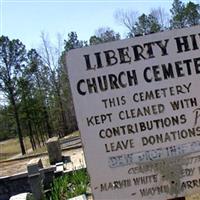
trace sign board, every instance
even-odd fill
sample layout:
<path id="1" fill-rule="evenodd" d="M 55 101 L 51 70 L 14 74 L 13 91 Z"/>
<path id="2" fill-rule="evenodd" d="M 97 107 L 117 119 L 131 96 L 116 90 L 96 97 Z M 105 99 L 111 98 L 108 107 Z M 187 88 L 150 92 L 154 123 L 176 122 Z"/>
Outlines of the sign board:
<path id="1" fill-rule="evenodd" d="M 79 49 L 71 50 L 66 57 L 69 76 L 78 124 L 80 131 L 86 159 L 87 168 L 91 178 L 91 185 L 93 193 L 95 199 L 124 199 L 165 200 L 189 195 L 200 190 L 200 66 L 200 26 L 189 28 L 163 32 L 140 37 L 102 44 Z"/>

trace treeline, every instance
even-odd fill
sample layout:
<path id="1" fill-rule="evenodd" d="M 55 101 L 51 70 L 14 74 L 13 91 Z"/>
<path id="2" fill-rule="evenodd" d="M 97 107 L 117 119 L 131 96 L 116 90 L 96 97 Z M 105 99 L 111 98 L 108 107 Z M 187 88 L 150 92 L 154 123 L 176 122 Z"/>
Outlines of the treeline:
<path id="1" fill-rule="evenodd" d="M 67 39 L 63 40 L 58 37 L 57 45 L 52 45 L 47 36 L 43 33 L 41 37 L 42 46 L 37 50 L 33 49 L 27 50 L 24 44 L 18 39 L 12 40 L 5 36 L 0 36 L 0 98 L 3 100 L 0 105 L 0 140 L 18 136 L 22 153 L 26 154 L 23 138 L 28 135 L 33 149 L 45 144 L 46 139 L 55 135 L 62 137 L 67 135 L 76 130 L 77 126 L 69 84 L 67 73 L 65 68 L 66 62 L 65 57 L 65 53 L 72 49 L 121 39 L 121 35 L 110 28 L 99 28 L 96 32 L 88 41 L 79 40 L 76 32 L 70 32 Z M 137 11 L 129 11 L 119 10 L 114 13 L 115 20 L 127 30 L 126 38 L 134 37 L 140 35 L 150 34 L 164 30 L 194 26 L 200 24 L 200 5 L 192 2 L 184 3 L 179 0 L 174 0 L 172 7 L 168 13 L 164 9 L 160 8 L 152 9 L 149 14 L 138 15 Z"/>
<path id="2" fill-rule="evenodd" d="M 51 47 L 43 34 L 42 38 L 43 44 L 41 55 L 34 49 L 27 51 L 24 45 L 18 39 L 14 40 L 9 40 L 9 38 L 4 36 L 0 37 L 0 55 L 1 59 L 0 64 L 0 84 L 1 94 L 6 102 L 5 104 L 1 104 L 0 111 L 0 131 L 1 139 L 18 135 L 22 153 L 25 154 L 25 150 L 23 140 L 23 136 L 29 136 L 33 150 L 44 144 L 47 138 L 57 135 L 61 137 L 66 135 L 77 129 L 77 125 L 73 107 L 67 74 L 64 68 L 65 61 L 64 56 L 65 51 L 59 51 L 59 49 Z M 68 48 L 68 44 L 66 44 L 64 48 Z"/>

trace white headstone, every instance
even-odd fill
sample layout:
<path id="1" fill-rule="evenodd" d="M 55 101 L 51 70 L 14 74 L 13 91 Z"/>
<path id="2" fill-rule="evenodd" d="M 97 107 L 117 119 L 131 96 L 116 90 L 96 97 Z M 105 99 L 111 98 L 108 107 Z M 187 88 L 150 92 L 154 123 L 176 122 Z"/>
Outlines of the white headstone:
<path id="1" fill-rule="evenodd" d="M 81 195 L 80 195 L 76 197 L 71 198 L 68 200 L 87 200 L 86 196 L 85 195 L 85 194 Z"/>
<path id="2" fill-rule="evenodd" d="M 27 196 L 29 193 L 20 193 L 22 194 L 15 195 L 10 198 L 10 200 L 26 200 Z"/>

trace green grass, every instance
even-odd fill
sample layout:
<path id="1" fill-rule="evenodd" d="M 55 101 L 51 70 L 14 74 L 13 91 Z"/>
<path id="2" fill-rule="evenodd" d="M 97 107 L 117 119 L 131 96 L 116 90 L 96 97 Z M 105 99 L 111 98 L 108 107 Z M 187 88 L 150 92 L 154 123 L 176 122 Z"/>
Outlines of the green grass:
<path id="1" fill-rule="evenodd" d="M 21 151 L 18 139 L 16 138 L 12 138 L 14 139 L 5 140 L 7 141 L 0 142 L 0 160 L 3 160 L 8 159 L 16 155 L 21 153 Z M 30 145 L 29 138 L 27 137 L 24 138 L 24 143 L 26 150 L 30 149 L 31 147 L 31 143 Z"/>
<path id="2" fill-rule="evenodd" d="M 66 138 L 70 138 L 78 136 L 80 136 L 80 132 L 78 131 L 74 131 L 76 132 L 73 132 L 70 134 L 64 137 Z"/>
<path id="3" fill-rule="evenodd" d="M 26 154 L 27 155 L 31 155 L 38 154 L 42 153 L 47 152 L 47 148 L 46 145 L 44 146 L 42 146 L 38 148 L 33 151 Z"/>
<path id="4" fill-rule="evenodd" d="M 54 180 L 51 187 L 50 199 L 53 200 L 67 200 L 68 198 L 72 198 L 86 193 L 89 182 L 89 177 L 86 169 L 79 169 L 81 170 L 76 170 L 63 176 L 54 179 Z"/>
<path id="5" fill-rule="evenodd" d="M 0 160 L 5 160 L 11 158 L 16 155 L 21 154 L 21 151 L 19 143 L 18 138 L 15 138 L 0 142 Z M 28 151 L 26 155 L 32 155 L 34 154 L 46 152 L 47 150 L 46 146 L 42 146 L 41 148 L 37 148 L 36 150 L 29 152 Z M 28 137 L 25 137 L 24 140 L 24 142 L 26 150 L 32 149 L 31 148 L 31 144 Z M 80 136 L 80 132 L 79 131 L 75 131 L 67 136 L 67 138 L 75 137 L 76 136 Z"/>
<path id="6" fill-rule="evenodd" d="M 0 160 L 4 160 L 9 159 L 19 154 L 20 156 L 21 152 L 21 151 L 18 139 L 16 138 L 12 138 L 14 139 L 5 140 L 7 141 L 0 142 Z M 31 144 L 28 137 L 25 137 L 24 140 L 25 150 L 26 148 L 27 154 L 25 155 L 31 155 L 46 152 L 44 151 L 48 151 L 47 150 L 46 146 L 40 146 L 42 147 L 35 149 L 37 150 L 32 151 Z"/>

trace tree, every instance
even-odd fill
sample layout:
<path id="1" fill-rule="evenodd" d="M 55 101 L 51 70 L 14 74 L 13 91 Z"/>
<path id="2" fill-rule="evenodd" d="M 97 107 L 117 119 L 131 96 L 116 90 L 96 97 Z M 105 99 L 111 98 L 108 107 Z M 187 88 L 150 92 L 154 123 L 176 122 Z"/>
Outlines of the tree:
<path id="1" fill-rule="evenodd" d="M 172 15 L 172 18 L 170 22 L 171 26 L 171 28 L 179 28 L 188 27 L 192 26 L 197 25 L 200 23 L 200 8 L 199 4 L 196 4 L 192 2 L 188 2 L 186 5 L 179 0 L 174 0 L 173 5 L 172 3 L 172 8 L 170 11 Z"/>
<path id="2" fill-rule="evenodd" d="M 64 40 L 64 48 L 66 52 L 67 52 L 72 49 L 81 48 L 85 46 L 87 46 L 87 42 L 85 41 L 78 40 L 78 37 L 76 32 L 70 32 L 68 35 L 68 40 Z"/>
<path id="3" fill-rule="evenodd" d="M 156 19 L 157 19 L 158 22 L 161 28 L 161 30 L 165 30 L 169 28 L 169 15 L 165 10 L 164 8 L 158 7 L 160 8 L 151 9 L 150 15 L 151 15 Z"/>
<path id="4" fill-rule="evenodd" d="M 8 138 L 16 137 L 16 128 L 15 121 L 13 117 L 13 114 L 12 109 L 10 105 L 0 105 L 0 141 L 3 140 L 10 139 Z"/>
<path id="5" fill-rule="evenodd" d="M 65 98 L 65 106 L 67 113 L 67 118 L 68 122 L 71 122 L 67 125 L 69 126 L 69 130 L 72 131 L 77 130 L 78 127 L 75 115 L 74 105 L 73 104 L 72 95 L 69 82 L 68 73 L 66 67 L 67 65 L 65 57 L 65 54 L 72 49 L 81 48 L 88 45 L 86 41 L 79 40 L 76 32 L 70 32 L 68 35 L 68 36 L 67 40 L 64 40 L 64 52 L 63 50 L 62 55 L 60 58 L 60 63 L 61 65 L 60 72 L 62 72 L 60 77 L 62 82 L 63 87 L 62 88 L 62 92 Z"/>
<path id="6" fill-rule="evenodd" d="M 41 113 L 42 112 L 40 117 L 44 123 L 45 125 L 45 130 L 47 131 L 48 135 L 48 137 L 53 137 L 53 133 L 52 128 L 49 117 L 48 109 L 47 108 L 48 106 L 46 105 L 49 88 L 49 71 L 48 67 L 44 65 L 41 57 L 37 52 L 37 51 L 33 49 L 28 52 L 29 66 L 30 69 L 35 82 L 36 88 L 35 93 L 34 95 L 37 100 L 36 101 L 38 102 L 40 109 Z M 39 120 L 37 120 L 37 124 L 39 124 Z"/>
<path id="7" fill-rule="evenodd" d="M 60 69 L 59 74 L 60 72 L 60 80 L 62 88 L 61 92 L 63 99 L 62 97 L 63 103 L 63 107 L 65 108 L 67 124 L 68 126 L 68 132 L 70 133 L 78 129 L 75 113 L 72 97 L 70 86 L 69 82 L 68 73 L 65 67 L 67 66 L 66 60 L 65 58 L 65 54 L 63 53 L 60 59 L 60 64 L 62 66 L 58 69 Z"/>
<path id="8" fill-rule="evenodd" d="M 67 78 L 63 78 L 67 75 L 64 73 L 63 66 L 63 61 L 64 57 L 62 58 L 64 55 L 62 51 L 62 45 L 60 45 L 60 37 L 58 40 L 58 47 L 53 46 L 43 34 L 42 38 L 44 50 L 44 55 L 43 53 L 42 57 L 46 66 L 48 66 L 49 70 L 49 78 L 50 82 L 49 83 L 51 87 L 49 91 L 49 101 L 51 109 L 52 117 L 52 123 L 56 128 L 61 137 L 69 133 L 70 128 L 68 127 L 70 126 L 67 119 L 70 114 L 70 113 L 66 112 L 68 107 L 65 99 L 67 99 L 68 98 L 66 93 L 64 92 L 67 87 L 68 82 L 66 82 L 64 80 L 68 81 L 67 80 Z M 66 51 L 71 50 L 69 49 L 77 48 L 81 47 L 85 45 L 85 41 L 79 41 L 78 38 L 77 34 L 74 32 L 72 32 L 68 34 L 69 39 L 64 41 Z"/>
<path id="9" fill-rule="evenodd" d="M 158 32 L 161 30 L 161 27 L 158 21 L 153 15 L 149 14 L 148 16 L 144 14 L 142 14 L 138 19 L 138 21 L 136 22 L 134 27 L 133 30 L 134 35 L 142 35 L 149 34 L 153 33 Z"/>
<path id="10" fill-rule="evenodd" d="M 105 28 L 101 27 L 103 28 L 99 28 L 96 32 L 94 36 L 91 36 L 89 41 L 90 45 L 94 45 L 107 42 L 115 41 L 120 39 L 120 34 L 118 33 L 114 33 L 116 32 L 108 27 Z"/>
<path id="11" fill-rule="evenodd" d="M 130 10 L 127 10 L 127 11 L 120 9 L 122 10 L 117 10 L 114 14 L 114 16 L 117 22 L 118 23 L 123 26 L 125 26 L 128 30 L 129 33 L 133 33 L 133 29 L 137 20 L 139 15 L 138 12 Z"/>
<path id="12" fill-rule="evenodd" d="M 36 149 L 36 145 L 33 134 L 32 122 L 31 117 L 32 113 L 31 111 L 33 107 L 31 96 L 30 93 L 31 95 L 32 86 L 34 86 L 30 84 L 30 82 L 28 74 L 25 72 L 28 70 L 25 70 L 23 71 L 23 75 L 24 76 L 20 77 L 19 84 L 20 100 L 20 119 L 22 119 L 22 126 L 26 127 L 27 125 L 28 129 L 29 137 L 31 145 L 33 150 Z"/>
<path id="13" fill-rule="evenodd" d="M 96 45 L 102 43 L 103 43 L 102 39 L 99 37 L 95 35 L 94 35 L 90 37 L 89 42 L 90 45 Z"/>
<path id="14" fill-rule="evenodd" d="M 24 144 L 23 139 L 23 138 L 19 116 L 18 100 L 18 81 L 22 74 L 22 70 L 24 67 L 26 63 L 26 51 L 25 46 L 18 40 L 19 39 L 10 41 L 8 37 L 2 36 L 0 38 L 0 89 L 5 95 L 8 99 L 12 107 L 17 128 L 17 132 L 20 144 L 22 154 L 26 153 Z"/>
<path id="15" fill-rule="evenodd" d="M 172 8 L 170 10 L 172 17 L 171 21 L 170 19 L 170 24 L 171 28 L 181 28 L 185 27 L 185 15 L 184 10 L 185 12 L 185 7 L 184 3 L 183 3 L 179 0 L 174 0 L 173 5 L 172 3 Z"/>
<path id="16" fill-rule="evenodd" d="M 33 150 L 37 148 L 37 146 L 41 147 L 41 140 L 44 145 L 46 133 L 48 133 L 48 137 L 52 136 L 51 135 L 51 130 L 49 130 L 48 123 L 49 122 L 48 117 L 46 114 L 45 97 L 44 93 L 45 89 L 44 87 L 47 83 L 43 84 L 40 82 L 46 78 L 46 71 L 41 67 L 42 63 L 41 58 L 35 49 L 31 49 L 27 54 L 27 63 L 26 67 L 22 72 L 22 76 L 19 81 L 20 99 L 21 99 L 20 104 L 20 117 L 23 124 L 23 129 L 28 133 L 31 145 Z"/>
<path id="17" fill-rule="evenodd" d="M 200 23 L 200 8 L 199 4 L 196 4 L 192 2 L 188 2 L 185 7 L 184 11 L 185 19 L 185 25 L 188 27 L 192 26 L 197 25 Z"/>

